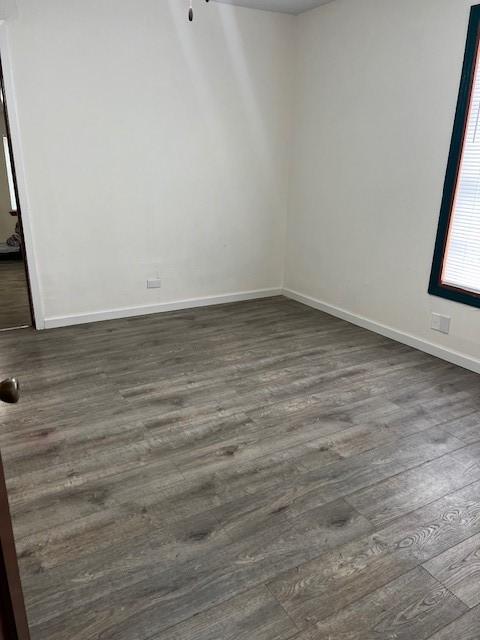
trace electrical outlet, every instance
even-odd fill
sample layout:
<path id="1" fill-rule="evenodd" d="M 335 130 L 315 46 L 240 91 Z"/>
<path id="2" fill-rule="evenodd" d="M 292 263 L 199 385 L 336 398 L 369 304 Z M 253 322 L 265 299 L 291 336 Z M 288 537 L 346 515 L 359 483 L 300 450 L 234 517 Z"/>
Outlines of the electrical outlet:
<path id="1" fill-rule="evenodd" d="M 157 278 L 152 278 L 147 280 L 147 288 L 150 289 L 156 289 L 161 288 L 162 284 L 162 283 L 161 279 Z"/>
<path id="2" fill-rule="evenodd" d="M 431 328 L 436 331 L 446 334 L 449 334 L 450 330 L 450 326 L 451 318 L 449 317 L 434 313 L 432 313 L 432 321 Z"/>

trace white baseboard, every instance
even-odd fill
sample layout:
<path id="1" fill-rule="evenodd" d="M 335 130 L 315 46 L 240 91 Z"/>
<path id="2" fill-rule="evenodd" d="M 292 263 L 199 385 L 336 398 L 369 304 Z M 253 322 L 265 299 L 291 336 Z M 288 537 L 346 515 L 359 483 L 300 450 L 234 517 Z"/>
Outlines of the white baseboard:
<path id="1" fill-rule="evenodd" d="M 57 328 L 74 325 L 153 314 L 192 308 L 223 304 L 279 296 L 283 293 L 282 288 L 276 289 L 266 289 L 198 298 L 150 305 L 121 308 L 80 314 L 45 318 L 45 329 Z"/>
<path id="2" fill-rule="evenodd" d="M 437 345 L 428 341 L 379 323 L 303 294 L 289 289 L 283 289 L 283 295 L 287 297 L 336 317 L 340 318 L 363 328 L 374 332 L 434 356 L 472 371 L 476 373 L 480 373 L 480 360 L 471 357 L 447 348 Z"/>
<path id="3" fill-rule="evenodd" d="M 480 373 L 480 360 L 441 346 L 358 315 L 293 290 L 279 288 L 277 289 L 265 289 L 231 294 L 227 294 L 142 306 L 121 308 L 74 315 L 51 317 L 45 319 L 45 328 L 49 329 L 87 323 L 146 315 L 186 309 L 266 298 L 282 295 L 376 333 L 477 373 Z"/>

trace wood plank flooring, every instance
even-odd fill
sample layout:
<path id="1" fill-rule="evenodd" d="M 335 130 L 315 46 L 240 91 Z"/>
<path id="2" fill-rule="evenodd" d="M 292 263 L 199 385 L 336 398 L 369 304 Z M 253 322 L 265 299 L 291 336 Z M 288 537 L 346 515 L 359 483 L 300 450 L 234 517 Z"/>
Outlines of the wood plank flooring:
<path id="1" fill-rule="evenodd" d="M 0 446 L 3 452 L 23 581 L 33 640 L 431 640 L 480 638 L 480 380 L 479 376 L 284 298 L 264 300 L 41 332 L 26 330 L 0 334 L 1 374 L 19 376 L 24 394 L 19 406 L 0 406 Z"/>
<path id="2" fill-rule="evenodd" d="M 0 329 L 6 329 L 31 325 L 31 318 L 25 269 L 24 265 L 22 261 L 0 260 Z"/>

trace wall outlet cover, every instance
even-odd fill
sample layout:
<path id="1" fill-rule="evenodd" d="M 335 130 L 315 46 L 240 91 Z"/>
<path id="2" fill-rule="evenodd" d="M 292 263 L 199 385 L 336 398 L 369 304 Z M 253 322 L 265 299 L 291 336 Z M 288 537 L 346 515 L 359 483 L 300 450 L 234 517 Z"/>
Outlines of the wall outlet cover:
<path id="1" fill-rule="evenodd" d="M 450 329 L 451 318 L 450 317 L 435 313 L 432 313 L 432 321 L 431 328 L 436 331 L 449 335 Z"/>
<path id="2" fill-rule="evenodd" d="M 161 288 L 162 284 L 162 280 L 157 278 L 147 279 L 147 288 L 150 289 L 156 289 Z"/>

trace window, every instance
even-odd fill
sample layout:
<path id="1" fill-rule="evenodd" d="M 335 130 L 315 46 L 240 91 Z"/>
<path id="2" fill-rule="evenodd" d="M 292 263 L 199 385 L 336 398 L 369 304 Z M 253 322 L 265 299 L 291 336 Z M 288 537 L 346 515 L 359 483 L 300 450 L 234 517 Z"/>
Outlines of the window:
<path id="1" fill-rule="evenodd" d="M 480 4 L 472 8 L 460 90 L 445 183 L 429 290 L 431 294 L 475 306 L 480 308 L 480 44 Z"/>

